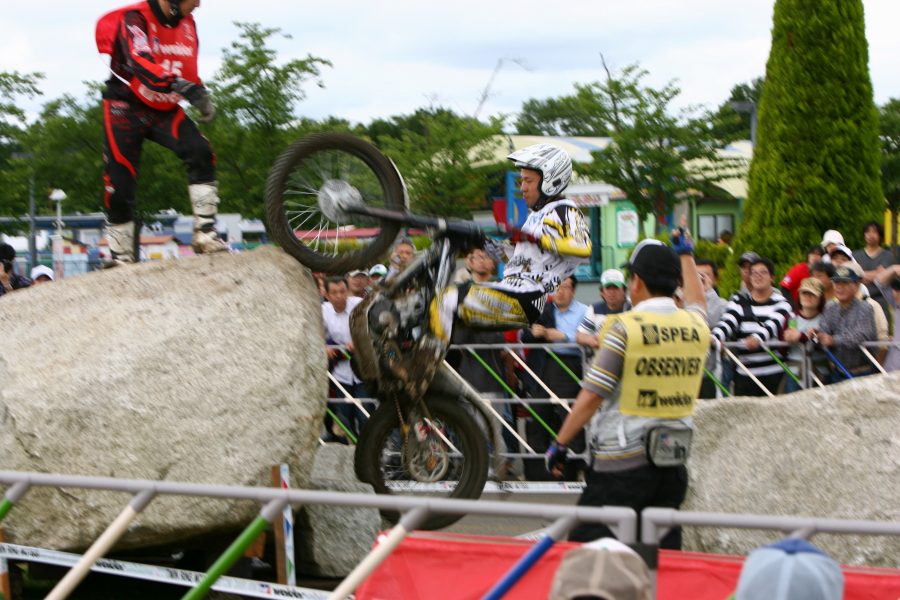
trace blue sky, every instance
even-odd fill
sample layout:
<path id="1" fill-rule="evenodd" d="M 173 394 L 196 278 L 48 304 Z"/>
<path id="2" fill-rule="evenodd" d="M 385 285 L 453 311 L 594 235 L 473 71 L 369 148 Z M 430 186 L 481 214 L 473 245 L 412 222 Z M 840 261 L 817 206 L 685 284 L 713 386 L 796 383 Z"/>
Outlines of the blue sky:
<path id="1" fill-rule="evenodd" d="M 324 90 L 307 85 L 309 95 L 298 112 L 313 119 L 333 115 L 364 123 L 374 118 L 411 112 L 432 102 L 472 115 L 499 59 L 519 59 L 528 69 L 507 60 L 497 76 L 480 116 L 515 113 L 525 100 L 569 94 L 573 82 L 587 83 L 601 78 L 600 51 L 614 68 L 638 62 L 651 73 L 647 81 L 658 86 L 676 78 L 683 92 L 679 103 L 714 106 L 724 101 L 733 85 L 764 74 L 770 39 L 773 0 L 618 0 L 583 0 L 539 1 L 457 0 L 442 2 L 332 0 L 314 3 L 294 0 L 204 0 L 195 14 L 201 41 L 200 76 L 209 78 L 218 66 L 222 49 L 238 36 L 233 21 L 254 22 L 292 34 L 292 39 L 271 40 L 283 59 L 311 54 L 332 60 L 334 68 L 323 71 Z M 93 46 L 93 28 L 98 16 L 124 3 L 113 0 L 31 0 L 8 7 L 0 17 L 4 37 L 0 41 L 0 71 L 44 71 L 43 98 L 25 104 L 32 113 L 45 101 L 67 93 L 84 96 L 84 81 L 106 79 L 106 67 Z M 900 38 L 895 31 L 900 19 L 900 4 L 894 0 L 865 0 L 872 79 L 878 104 L 900 95 Z"/>

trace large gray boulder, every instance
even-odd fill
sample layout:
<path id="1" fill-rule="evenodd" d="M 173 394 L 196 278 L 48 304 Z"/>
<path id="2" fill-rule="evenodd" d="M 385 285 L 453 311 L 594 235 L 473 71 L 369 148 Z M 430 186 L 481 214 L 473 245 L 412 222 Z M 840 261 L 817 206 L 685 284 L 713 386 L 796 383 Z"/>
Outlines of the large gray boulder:
<path id="1" fill-rule="evenodd" d="M 900 522 L 900 374 L 867 377 L 823 388 L 770 398 L 736 398 L 701 402 L 695 415 L 696 431 L 689 465 L 691 484 L 682 510 L 751 514 Z M 811 539 L 841 563 L 900 568 L 900 539 L 891 537 L 828 535 L 818 534 Z M 685 534 L 685 550 L 745 555 L 758 546 L 782 538 L 784 534 L 751 530 L 688 528 Z"/>
<path id="2" fill-rule="evenodd" d="M 361 507 L 341 507 L 329 505 L 306 505 L 298 511 L 295 522 L 295 546 L 297 554 L 298 571 L 305 574 L 323 577 L 346 577 L 366 557 L 382 527 L 382 520 L 378 509 Z M 321 445 L 316 454 L 313 472 L 308 487 L 313 490 L 348 493 L 375 494 L 372 486 L 357 479 L 353 467 L 355 447 L 332 443 Z"/>
<path id="3" fill-rule="evenodd" d="M 303 488 L 309 478 L 327 393 L 327 368 L 317 290 L 306 269 L 279 249 L 264 246 L 252 252 L 150 262 L 92 273 L 15 292 L 0 299 L 0 469 L 62 474 L 268 487 L 272 464 L 289 463 L 294 487 Z M 74 489 L 35 489 L 27 494 L 5 520 L 7 541 L 56 549 L 83 549 L 93 542 L 129 501 L 126 494 Z M 245 526 L 259 512 L 259 503 L 176 497 L 158 497 L 135 521 L 119 547 L 156 545 Z"/>

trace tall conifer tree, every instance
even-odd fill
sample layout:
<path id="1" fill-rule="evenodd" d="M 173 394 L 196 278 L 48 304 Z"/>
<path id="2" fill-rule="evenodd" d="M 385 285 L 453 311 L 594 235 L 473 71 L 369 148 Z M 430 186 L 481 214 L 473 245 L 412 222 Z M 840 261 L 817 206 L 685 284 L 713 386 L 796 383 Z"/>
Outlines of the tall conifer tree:
<path id="1" fill-rule="evenodd" d="M 804 259 L 807 246 L 821 241 L 823 232 L 829 229 L 841 230 L 848 244 L 857 247 L 862 243 L 861 227 L 865 221 L 883 216 L 886 204 L 880 186 L 880 161 L 877 111 L 873 101 L 862 0 L 776 0 L 771 49 L 766 68 L 765 87 L 759 106 L 757 141 L 749 176 L 749 191 L 737 242 L 737 251 L 753 250 L 774 260 L 780 277 L 789 265 Z"/>

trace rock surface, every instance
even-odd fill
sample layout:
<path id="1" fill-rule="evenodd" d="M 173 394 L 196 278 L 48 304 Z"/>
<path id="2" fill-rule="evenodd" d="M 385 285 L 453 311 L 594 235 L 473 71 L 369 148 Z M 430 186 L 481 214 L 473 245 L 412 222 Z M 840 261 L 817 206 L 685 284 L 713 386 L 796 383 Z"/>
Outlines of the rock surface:
<path id="1" fill-rule="evenodd" d="M 689 463 L 690 486 L 683 510 L 696 511 L 900 522 L 900 374 L 870 376 L 829 387 L 770 398 L 735 398 L 701 402 L 695 416 L 696 431 Z M 900 568 L 900 537 L 815 534 L 811 541 L 842 563 Z M 745 555 L 758 546 L 781 538 L 786 534 L 754 530 L 686 528 L 684 550 Z"/>
<path id="2" fill-rule="evenodd" d="M 378 509 L 355 507 L 340 507 L 324 505 L 309 505 L 299 509 L 295 522 L 295 544 L 298 562 L 298 571 L 305 574 L 326 577 L 346 577 L 370 551 L 382 526 L 382 520 Z M 375 494 L 372 486 L 357 480 L 353 467 L 353 459 L 355 447 L 338 444 L 325 444 L 320 447 L 316 455 L 315 464 L 309 484 L 309 489 L 334 492 Z"/>
<path id="3" fill-rule="evenodd" d="M 268 487 L 270 465 L 288 462 L 297 488 L 308 481 L 327 394 L 327 364 L 322 338 L 321 312 L 316 287 L 305 268 L 279 249 L 264 246 L 252 252 L 143 263 L 89 274 L 15 292 L 0 302 L 0 469 L 61 474 Z M 5 520 L 7 541 L 47 548 L 80 550 L 92 543 L 129 501 L 126 494 L 76 489 L 32 489 Z M 140 514 L 118 547 L 155 545 L 205 533 L 243 528 L 262 508 L 258 503 L 181 497 L 158 497 Z"/>

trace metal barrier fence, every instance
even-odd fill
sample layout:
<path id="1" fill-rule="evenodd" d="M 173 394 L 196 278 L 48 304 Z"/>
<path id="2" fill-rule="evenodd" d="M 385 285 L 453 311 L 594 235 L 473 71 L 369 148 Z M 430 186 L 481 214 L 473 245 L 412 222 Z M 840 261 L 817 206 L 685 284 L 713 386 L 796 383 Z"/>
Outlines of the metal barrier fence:
<path id="1" fill-rule="evenodd" d="M 492 407 L 492 413 L 498 421 L 520 444 L 525 452 L 503 452 L 502 455 L 508 458 L 530 458 L 542 456 L 542 453 L 535 451 L 514 427 L 502 417 L 495 407 L 513 403 L 522 405 L 541 426 L 555 439 L 557 433 L 531 408 L 532 404 L 557 404 L 563 407 L 566 411 L 571 412 L 570 404 L 574 402 L 574 398 L 560 398 L 529 366 L 517 351 L 525 350 L 546 352 L 548 358 L 560 366 L 575 382 L 580 382 L 580 378 L 567 367 L 559 356 L 558 351 L 562 349 L 576 349 L 581 356 L 583 368 L 587 368 L 587 350 L 579 344 L 569 343 L 540 344 L 475 344 L 451 345 L 450 350 L 469 352 L 498 382 L 510 397 L 504 398 L 488 397 L 480 394 L 482 402 Z M 535 381 L 536 385 L 547 393 L 546 398 L 524 398 L 511 388 L 500 373 L 491 368 L 480 356 L 481 351 L 502 351 L 512 356 L 518 366 Z M 377 401 L 373 398 L 354 398 L 329 371 L 329 379 L 343 398 L 328 398 L 332 402 L 341 402 L 354 404 L 366 417 L 370 416 L 362 404 Z M 351 439 L 355 442 L 353 435 L 331 411 L 331 416 Z M 346 353 L 346 345 L 330 345 L 330 347 Z M 445 366 L 451 368 L 445 360 Z"/>
<path id="2" fill-rule="evenodd" d="M 500 425 L 506 429 L 522 448 L 521 452 L 506 451 L 499 453 L 507 459 L 530 458 L 541 456 L 500 413 L 497 408 L 509 404 L 521 405 L 554 439 L 557 433 L 533 410 L 532 405 L 543 404 L 557 404 L 570 412 L 574 398 L 561 398 L 532 370 L 520 353 L 524 350 L 544 352 L 577 382 L 581 379 L 566 366 L 556 351 L 563 349 L 577 349 L 581 355 L 584 372 L 589 366 L 588 350 L 583 346 L 574 343 L 534 344 L 515 343 L 511 344 L 472 344 L 452 345 L 449 349 L 470 353 L 505 390 L 507 397 L 503 398 L 490 397 L 480 393 L 481 400 L 490 410 Z M 814 346 L 812 342 L 800 344 L 792 344 L 780 341 L 771 341 L 760 344 L 784 370 L 786 377 L 791 377 L 804 389 L 825 385 L 816 372 L 816 367 L 812 359 Z M 501 350 L 512 356 L 519 368 L 530 377 L 548 396 L 541 398 L 523 397 L 510 387 L 503 376 L 490 367 L 479 353 Z M 732 395 L 721 383 L 721 367 L 725 359 L 733 361 L 737 368 L 747 368 L 733 350 L 744 347 L 743 342 L 717 343 L 710 348 L 710 355 L 716 358 L 716 365 L 713 372 L 706 370 L 706 374 L 717 384 L 717 396 Z M 329 378 L 343 398 L 329 398 L 333 402 L 343 402 L 355 404 L 368 418 L 368 412 L 362 404 L 376 401 L 371 398 L 354 398 L 329 372 Z M 867 348 L 872 347 L 900 347 L 900 342 L 867 342 L 860 345 L 861 351 L 880 373 L 886 372 Z M 776 351 L 793 347 L 800 348 L 801 359 L 798 365 L 789 365 L 777 356 Z M 776 395 L 748 370 L 747 374 L 765 394 L 772 398 Z M 332 417 L 352 440 L 356 441 L 352 433 L 345 427 L 337 416 L 331 413 Z M 583 455 L 572 455 L 589 461 L 589 450 Z M 577 493 L 578 489 L 557 490 L 561 493 Z M 345 352 L 346 346 L 330 346 Z M 791 366 L 798 367 L 798 374 L 793 373 Z"/>
<path id="3" fill-rule="evenodd" d="M 314 590 L 227 578 L 228 585 L 221 587 L 215 584 L 265 529 L 282 509 L 289 504 L 324 504 L 348 507 L 367 507 L 400 511 L 403 515 L 399 523 L 377 541 L 373 549 L 326 599 L 344 600 L 393 552 L 405 537 L 432 513 L 467 514 L 545 519 L 554 521 L 525 555 L 483 596 L 481 600 L 499 600 L 555 542 L 561 539 L 579 522 L 603 523 L 611 527 L 619 540 L 632 546 L 648 564 L 654 584 L 659 540 L 674 526 L 727 527 L 775 530 L 806 539 L 819 532 L 827 533 L 900 536 L 900 523 L 792 517 L 683 512 L 672 509 L 648 508 L 641 513 L 641 540 L 636 540 L 637 516 L 631 508 L 513 504 L 497 502 L 385 496 L 317 491 L 210 485 L 0 471 L 0 483 L 10 486 L 0 506 L 0 521 L 20 502 L 31 487 L 79 488 L 132 493 L 132 500 L 82 556 L 0 543 L 0 555 L 27 561 L 73 566 L 46 598 L 52 600 L 64 600 L 91 570 L 147 579 L 159 579 L 145 572 L 153 566 L 102 559 L 127 529 L 130 522 L 158 495 L 240 499 L 266 503 L 260 513 L 205 574 L 185 572 L 173 581 L 191 588 L 182 600 L 198 600 L 214 588 L 256 597 L 286 596 L 324 600 L 325 594 Z"/>
<path id="4" fill-rule="evenodd" d="M 182 600 L 200 600 L 235 563 L 281 511 L 288 504 L 324 504 L 348 507 L 365 507 L 397 511 L 403 514 L 399 523 L 380 539 L 373 550 L 329 596 L 329 600 L 344 600 L 390 554 L 411 531 L 423 523 L 430 513 L 536 518 L 554 521 L 544 536 L 486 598 L 500 598 L 537 559 L 579 522 L 602 523 L 610 527 L 622 542 L 636 544 L 637 516 L 633 509 L 622 507 L 603 507 L 563 506 L 362 494 L 268 488 L 209 485 L 171 482 L 57 475 L 0 471 L 0 482 L 10 486 L 0 504 L 0 520 L 6 517 L 32 487 L 76 488 L 128 492 L 133 497 L 119 515 L 81 557 L 47 596 L 46 600 L 64 600 L 125 533 L 130 523 L 159 495 L 169 495 L 252 500 L 265 503 L 260 513 L 201 578 L 185 577 L 182 583 L 192 586 Z M 239 593 L 263 597 L 270 597 L 262 587 L 256 592 L 246 590 Z M 32 560 L 40 559 L 42 554 L 17 552 Z M 3 546 L 3 552 L 10 555 L 10 547 Z M 22 546 L 14 546 L 13 554 Z"/>
<path id="5" fill-rule="evenodd" d="M 804 390 L 815 386 L 822 387 L 826 385 L 817 374 L 816 366 L 812 359 L 816 345 L 812 342 L 792 344 L 780 341 L 760 342 L 760 347 L 767 351 L 785 373 L 785 377 L 792 377 Z M 746 347 L 743 342 L 728 342 L 723 344 L 718 342 L 711 350 L 711 354 L 717 358 L 717 368 L 721 365 L 726 358 L 731 360 L 737 368 L 744 369 L 747 374 L 768 397 L 775 397 L 774 393 L 769 390 L 749 371 L 732 350 Z M 882 374 L 888 373 L 868 348 L 883 348 L 900 347 L 900 342 L 886 341 L 862 342 L 858 347 L 867 360 L 871 363 L 874 370 Z M 786 348 L 798 348 L 801 352 L 801 360 L 798 366 L 799 374 L 794 374 L 789 365 L 785 364 L 777 355 L 774 350 L 781 350 Z M 838 361 L 826 350 L 833 368 L 839 369 L 852 377 L 840 364 L 833 364 Z M 710 373 L 706 373 L 715 380 L 721 379 Z"/>

